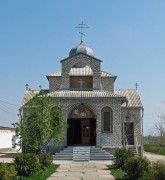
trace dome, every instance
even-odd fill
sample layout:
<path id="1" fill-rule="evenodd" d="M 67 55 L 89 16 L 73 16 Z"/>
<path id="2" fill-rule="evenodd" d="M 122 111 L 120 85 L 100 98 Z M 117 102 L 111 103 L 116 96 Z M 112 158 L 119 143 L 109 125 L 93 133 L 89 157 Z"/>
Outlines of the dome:
<path id="1" fill-rule="evenodd" d="M 92 49 L 88 47 L 82 42 L 80 44 L 70 50 L 69 54 L 69 58 L 70 57 L 76 54 L 81 53 L 94 57 L 94 53 Z"/>

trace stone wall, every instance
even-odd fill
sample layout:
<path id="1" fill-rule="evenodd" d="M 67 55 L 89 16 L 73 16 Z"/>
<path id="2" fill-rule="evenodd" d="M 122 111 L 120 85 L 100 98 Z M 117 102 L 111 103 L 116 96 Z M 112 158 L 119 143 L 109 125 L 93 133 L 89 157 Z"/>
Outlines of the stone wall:
<path id="1" fill-rule="evenodd" d="M 134 141 L 135 145 L 141 145 L 141 108 L 129 108 L 123 107 L 122 110 L 122 121 L 125 122 L 133 122 L 134 124 Z"/>
<path id="2" fill-rule="evenodd" d="M 121 102 L 117 100 L 108 100 L 94 99 L 92 100 L 83 100 L 83 103 L 93 111 L 95 115 L 96 119 L 96 146 L 105 146 L 118 147 L 122 145 L 122 140 L 121 121 Z M 101 111 L 103 107 L 107 107 L 107 106 L 111 108 L 113 112 L 113 133 L 103 132 L 102 127 L 102 120 Z M 69 115 L 73 108 L 74 108 L 81 103 L 80 100 L 61 100 L 60 103 L 63 108 L 64 118 L 65 116 L 66 122 Z M 66 147 L 67 143 L 67 129 L 65 133 L 65 137 L 64 144 Z M 56 102 L 53 103 L 56 104 Z"/>
<path id="3" fill-rule="evenodd" d="M 92 57 L 87 56 L 83 54 L 80 54 L 75 56 L 62 61 L 62 89 L 69 89 L 70 87 L 69 78 L 69 74 L 70 70 L 74 65 L 78 63 L 88 65 L 92 69 L 93 73 L 93 88 L 96 89 L 100 90 L 101 88 L 101 77 L 100 62 L 102 62 Z"/>
<path id="4" fill-rule="evenodd" d="M 61 79 L 63 79 L 59 76 L 60 77 L 56 76 L 58 77 L 49 77 L 49 92 L 51 92 L 56 91 L 61 89 Z"/>
<path id="5" fill-rule="evenodd" d="M 101 77 L 101 81 L 102 87 L 101 89 L 107 91 L 114 92 L 114 78 L 106 77 Z"/>

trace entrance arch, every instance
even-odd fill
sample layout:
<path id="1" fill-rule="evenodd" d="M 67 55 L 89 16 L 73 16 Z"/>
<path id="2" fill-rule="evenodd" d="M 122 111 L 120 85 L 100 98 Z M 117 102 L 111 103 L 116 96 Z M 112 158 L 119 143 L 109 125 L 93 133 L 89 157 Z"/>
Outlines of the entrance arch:
<path id="1" fill-rule="evenodd" d="M 83 104 L 79 105 L 78 105 L 71 110 L 68 117 L 67 124 L 67 145 L 71 146 L 74 145 L 92 145 L 92 146 L 96 145 L 96 118 L 94 112 L 87 106 Z"/>

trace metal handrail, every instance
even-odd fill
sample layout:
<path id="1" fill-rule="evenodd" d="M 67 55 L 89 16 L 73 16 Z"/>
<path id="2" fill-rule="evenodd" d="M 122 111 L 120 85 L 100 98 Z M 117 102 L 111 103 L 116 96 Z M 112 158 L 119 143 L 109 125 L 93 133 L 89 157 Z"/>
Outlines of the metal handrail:
<path id="1" fill-rule="evenodd" d="M 126 145 L 126 149 L 128 149 L 128 142 L 127 137 L 125 137 Z"/>
<path id="2" fill-rule="evenodd" d="M 135 143 L 136 149 L 137 155 L 138 153 L 138 141 L 137 136 L 135 137 L 136 141 L 136 145 Z"/>

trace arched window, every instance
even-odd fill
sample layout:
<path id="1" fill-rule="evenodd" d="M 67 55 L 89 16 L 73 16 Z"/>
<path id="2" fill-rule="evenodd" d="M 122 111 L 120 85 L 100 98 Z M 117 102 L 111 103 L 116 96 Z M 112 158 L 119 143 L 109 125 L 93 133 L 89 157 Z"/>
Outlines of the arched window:
<path id="1" fill-rule="evenodd" d="M 104 132 L 108 132 L 112 133 L 113 131 L 113 118 L 112 109 L 108 107 L 104 107 L 102 110 L 102 114 L 101 112 L 102 116 L 102 131 Z"/>

